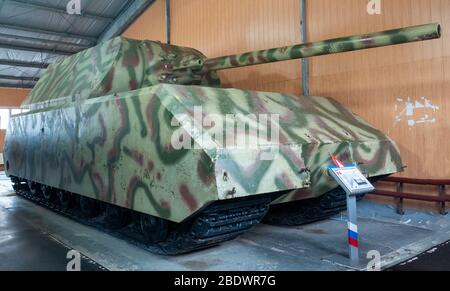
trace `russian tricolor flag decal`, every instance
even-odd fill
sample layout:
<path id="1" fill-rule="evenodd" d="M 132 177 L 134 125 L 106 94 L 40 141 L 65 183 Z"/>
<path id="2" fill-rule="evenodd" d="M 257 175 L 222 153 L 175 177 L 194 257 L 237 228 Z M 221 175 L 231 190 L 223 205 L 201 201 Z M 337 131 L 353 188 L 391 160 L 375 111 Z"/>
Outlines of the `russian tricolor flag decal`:
<path id="1" fill-rule="evenodd" d="M 358 248 L 359 244 L 358 235 L 358 226 L 350 222 L 348 222 L 348 240 L 349 244 L 353 247 Z"/>

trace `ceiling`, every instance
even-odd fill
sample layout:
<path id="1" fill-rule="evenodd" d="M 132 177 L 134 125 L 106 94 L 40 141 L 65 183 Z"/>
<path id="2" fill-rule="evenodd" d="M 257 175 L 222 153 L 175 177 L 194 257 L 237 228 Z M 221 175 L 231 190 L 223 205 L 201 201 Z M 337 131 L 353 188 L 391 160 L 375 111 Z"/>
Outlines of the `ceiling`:
<path id="1" fill-rule="evenodd" d="M 121 34 L 134 20 L 156 0 L 79 0 L 81 9 L 81 15 L 67 13 L 67 6 L 70 0 L 0 0 L 0 87 L 32 88 L 37 82 L 42 71 L 50 64 L 67 56 L 93 46 L 102 41 Z"/>

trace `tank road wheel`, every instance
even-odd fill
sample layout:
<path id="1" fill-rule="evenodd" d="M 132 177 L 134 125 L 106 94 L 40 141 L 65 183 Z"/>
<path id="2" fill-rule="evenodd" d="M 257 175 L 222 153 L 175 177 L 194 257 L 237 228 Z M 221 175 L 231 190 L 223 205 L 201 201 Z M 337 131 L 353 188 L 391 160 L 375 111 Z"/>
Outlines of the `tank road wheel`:
<path id="1" fill-rule="evenodd" d="M 87 218 L 93 218 L 97 216 L 100 212 L 100 210 L 99 203 L 95 200 L 94 199 L 82 196 L 79 201 L 81 211 L 83 215 Z"/>
<path id="2" fill-rule="evenodd" d="M 42 193 L 39 191 L 41 190 L 39 184 L 35 182 L 31 181 L 27 181 L 27 183 L 30 193 L 34 196 L 36 196 Z"/>
<path id="3" fill-rule="evenodd" d="M 41 185 L 40 188 L 42 194 L 45 200 L 45 201 L 50 202 L 54 201 L 55 195 L 55 189 L 49 186 L 45 185 Z"/>
<path id="4" fill-rule="evenodd" d="M 56 190 L 56 195 L 59 205 L 63 208 L 61 209 L 67 210 L 73 208 L 75 200 L 73 195 L 70 193 L 62 190 L 58 190 L 57 192 Z"/>
<path id="5" fill-rule="evenodd" d="M 141 230 L 145 238 L 148 243 L 157 243 L 165 241 L 168 235 L 168 223 L 166 220 L 145 214 L 141 214 L 140 220 Z"/>
<path id="6" fill-rule="evenodd" d="M 109 204 L 107 204 L 105 210 L 106 216 L 105 220 L 107 224 L 107 226 L 113 229 L 119 229 L 125 226 L 130 222 L 131 216 L 130 211 L 127 209 L 113 205 Z"/>

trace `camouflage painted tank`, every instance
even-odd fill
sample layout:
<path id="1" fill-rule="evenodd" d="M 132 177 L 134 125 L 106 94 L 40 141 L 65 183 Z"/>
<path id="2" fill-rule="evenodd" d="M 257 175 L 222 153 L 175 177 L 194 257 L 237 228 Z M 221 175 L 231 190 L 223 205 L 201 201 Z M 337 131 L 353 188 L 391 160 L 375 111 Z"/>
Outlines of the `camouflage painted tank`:
<path id="1" fill-rule="evenodd" d="M 150 41 L 139 41 L 118 37 L 70 57 L 48 68 L 23 105 L 29 112 L 12 117 L 6 139 L 4 153 L 7 173 L 12 179 L 17 190 L 26 189 L 27 195 L 65 212 L 79 210 L 87 220 L 102 214 L 109 228 L 120 229 L 133 222 L 139 225 L 143 238 L 159 252 L 174 254 L 206 247 L 235 237 L 261 221 L 272 203 L 293 209 L 280 218 L 280 211 L 274 213 L 268 221 L 283 222 L 288 215 L 290 222 L 299 223 L 297 201 L 320 199 L 333 196 L 337 186 L 325 173 L 324 168 L 331 163 L 329 153 L 333 153 L 346 163 L 357 163 L 369 177 L 380 177 L 401 171 L 403 167 L 398 149 L 392 140 L 331 98 L 294 96 L 285 94 L 247 91 L 221 88 L 217 71 L 229 68 L 431 39 L 440 37 L 440 25 L 432 24 L 378 33 L 247 53 L 239 55 L 209 59 L 196 50 Z"/>

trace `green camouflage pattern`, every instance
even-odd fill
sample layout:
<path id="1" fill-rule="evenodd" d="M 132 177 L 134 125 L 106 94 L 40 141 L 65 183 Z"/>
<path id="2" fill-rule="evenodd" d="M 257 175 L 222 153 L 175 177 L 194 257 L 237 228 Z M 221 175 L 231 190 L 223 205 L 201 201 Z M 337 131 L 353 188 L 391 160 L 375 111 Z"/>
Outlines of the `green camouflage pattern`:
<path id="1" fill-rule="evenodd" d="M 176 222 L 183 221 L 214 201 L 231 199 L 269 193 L 281 193 L 278 203 L 318 197 L 338 186 L 327 174 L 325 168 L 331 164 L 330 153 L 336 154 L 344 163 L 356 163 L 368 177 L 385 176 L 401 171 L 403 166 L 397 145 L 384 134 L 332 99 L 323 97 L 308 97 L 283 94 L 219 88 L 220 82 L 215 70 L 206 70 L 209 61 L 196 50 L 147 41 L 136 41 L 119 37 L 68 58 L 62 62 L 49 67 L 23 105 L 31 111 L 12 117 L 5 142 L 4 157 L 8 175 L 29 180 Z M 245 140 L 252 136 L 256 143 L 243 147 L 230 141 L 230 132 L 223 129 L 231 127 L 234 140 Z M 220 127 L 214 120 L 204 121 L 212 115 L 225 121 L 225 127 Z M 262 124 L 254 119 L 261 116 L 278 116 Z M 423 39 L 430 39 L 431 30 L 419 28 Z M 174 148 L 174 139 L 184 144 L 188 141 L 191 147 Z M 279 139 L 268 138 L 275 128 Z M 366 38 L 367 48 L 376 46 Z M 417 40 L 403 37 L 402 43 Z M 246 124 L 245 128 L 235 127 L 239 122 Z M 197 107 L 202 109 L 200 115 L 196 114 Z M 259 130 L 268 135 L 255 134 Z M 438 25 L 432 25 L 436 29 L 440 35 Z M 395 38 L 392 43 L 401 43 Z"/>
<path id="2" fill-rule="evenodd" d="M 216 58 L 208 59 L 200 52 L 195 49 L 164 44 L 153 41 L 141 41 L 118 37 L 86 50 L 49 67 L 39 81 L 23 105 L 31 106 L 44 102 L 44 106 L 48 106 L 48 102 L 65 98 L 78 99 L 82 100 L 111 94 L 124 92 L 155 85 L 162 83 L 186 85 L 196 85 L 220 87 L 220 80 L 216 71 L 226 69 L 308 57 L 339 53 L 405 43 L 421 41 L 439 38 L 441 34 L 441 28 L 439 24 L 428 24 L 368 34 L 345 37 L 317 42 L 270 49 Z"/>
<path id="3" fill-rule="evenodd" d="M 326 55 L 346 52 L 387 46 L 435 39 L 441 37 L 441 28 L 439 24 L 435 23 L 433 24 L 421 25 L 367 34 L 343 37 L 322 41 L 257 51 L 253 51 L 240 54 L 215 58 L 206 60 L 202 66 L 195 64 L 196 68 L 205 71 L 215 71 L 227 69 L 268 63 L 296 59 Z"/>
<path id="4" fill-rule="evenodd" d="M 8 175 L 20 177 L 61 189 L 178 222 L 188 217 L 212 201 L 280 191 L 297 191 L 283 199 L 302 199 L 321 194 L 338 186 L 324 174 L 330 162 L 329 152 L 336 153 L 345 163 L 358 162 L 369 176 L 384 175 L 401 171 L 402 165 L 398 150 L 394 142 L 331 99 L 320 97 L 299 97 L 275 93 L 252 92 L 239 90 L 165 84 L 153 86 L 130 92 L 89 99 L 81 103 L 34 110 L 12 118 L 5 147 L 5 155 L 8 166 Z M 220 147 L 211 133 L 214 129 L 204 126 L 192 117 L 195 106 L 201 106 L 209 114 L 279 114 L 280 143 L 279 150 L 271 160 L 260 160 L 261 153 L 277 144 L 259 142 L 258 148 Z M 172 127 L 172 118 L 184 113 L 188 116 L 187 120 L 180 121 L 181 125 L 192 124 L 198 129 L 205 131 L 205 138 L 193 135 L 192 139 L 199 144 L 198 149 L 172 149 L 171 138 L 180 127 Z M 315 190 L 310 196 L 296 190 L 312 185 Z"/>
<path id="5" fill-rule="evenodd" d="M 25 106 L 32 106 L 44 102 L 44 106 L 48 106 L 49 101 L 56 102 L 62 98 L 77 99 L 81 100 L 134 90 L 155 85 L 161 83 L 199 85 L 220 87 L 220 80 L 215 72 L 195 72 L 188 67 L 194 63 L 203 62 L 205 56 L 195 49 L 169 45 L 153 41 L 142 41 L 129 39 L 122 37 L 116 37 L 97 46 L 86 50 L 67 58 L 61 62 L 50 65 L 23 104 Z M 172 66 L 184 67 L 174 73 Z"/>

